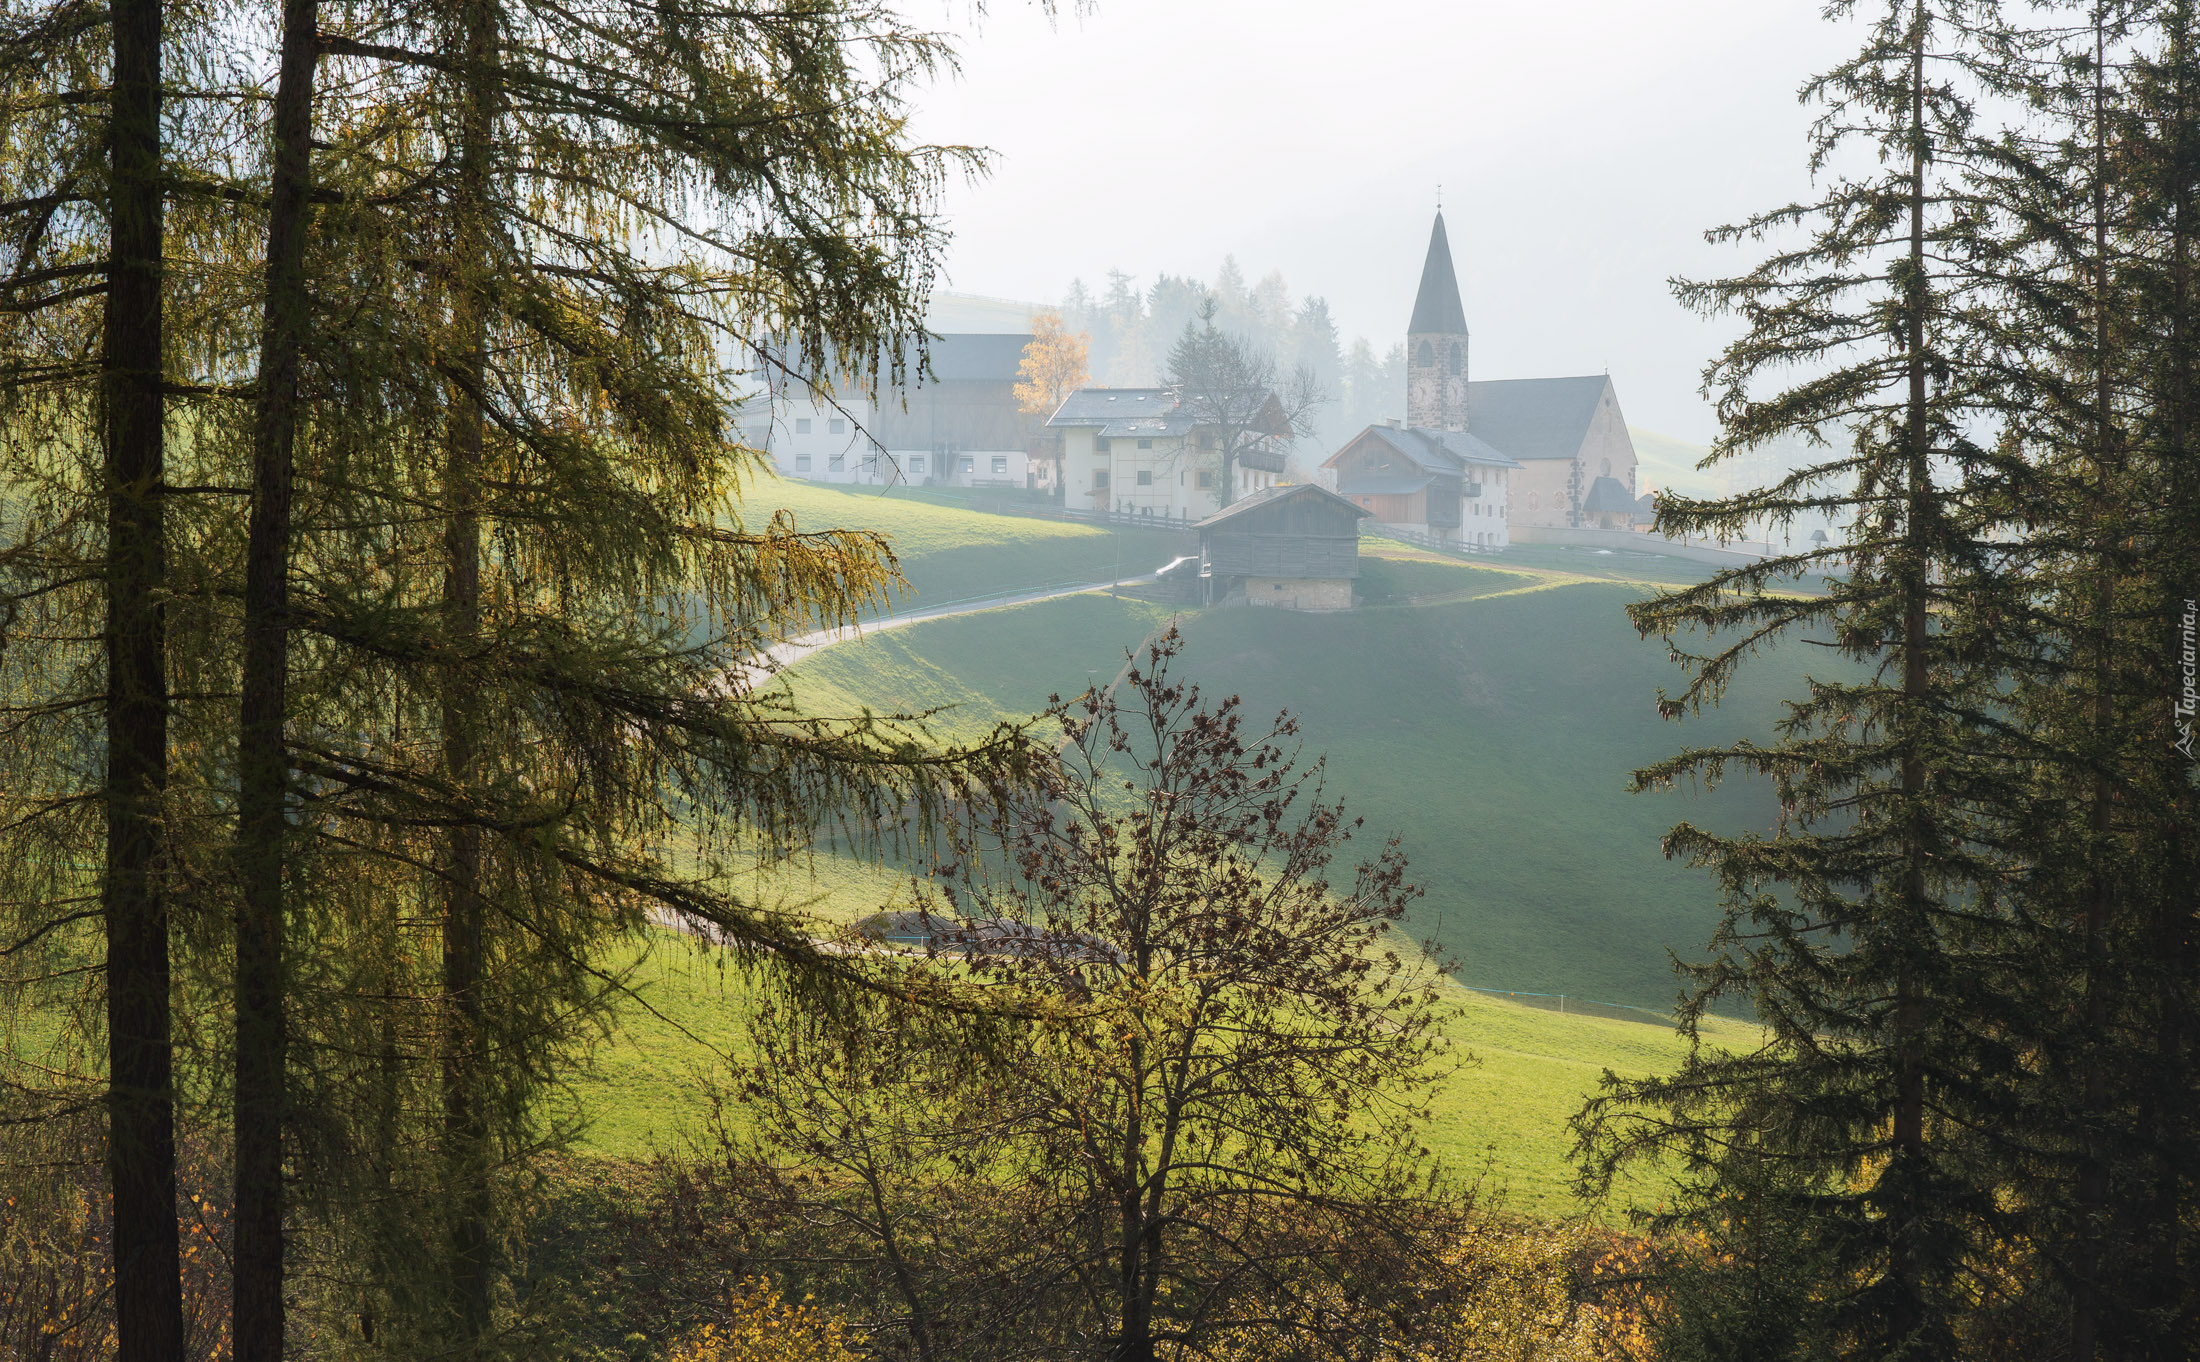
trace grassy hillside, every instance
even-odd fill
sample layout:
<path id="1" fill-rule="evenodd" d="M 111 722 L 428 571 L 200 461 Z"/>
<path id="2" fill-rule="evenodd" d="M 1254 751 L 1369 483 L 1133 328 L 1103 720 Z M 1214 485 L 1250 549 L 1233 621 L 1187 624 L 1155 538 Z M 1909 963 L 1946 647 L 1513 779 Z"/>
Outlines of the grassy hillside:
<path id="1" fill-rule="evenodd" d="M 1534 576 L 1425 560 L 1370 563 L 1369 594 L 1434 602 L 1325 615 L 1238 609 L 1184 614 L 1189 672 L 1217 695 L 1240 694 L 1255 715 L 1287 708 L 1299 716 L 1308 751 L 1328 756 L 1331 790 L 1367 819 L 1371 835 L 1401 834 L 1425 896 L 1414 923 L 1457 956 L 1467 983 L 1660 1007 L 1675 994 L 1667 952 L 1696 953 L 1717 917 L 1712 890 L 1700 873 L 1663 859 L 1660 837 L 1684 817 L 1720 825 L 1770 825 L 1769 791 L 1737 784 L 1715 794 L 1628 795 L 1629 772 L 1684 745 L 1767 728 L 1798 683 L 1802 650 L 1777 653 L 1736 685 L 1716 715 L 1677 726 L 1655 717 L 1654 695 L 1677 677 L 1659 644 L 1640 640 L 1622 612 L 1643 586 Z M 802 702 L 819 711 L 947 707 L 943 728 L 962 733 L 1040 708 L 1050 692 L 1071 694 L 1112 676 L 1125 650 L 1172 616 L 1169 607 L 1089 595 L 930 622 L 833 649 L 795 668 L 791 680 Z"/>
<path id="2" fill-rule="evenodd" d="M 1654 1024 L 1557 1015 L 1458 990 L 1453 998 L 1463 1010 L 1451 1038 L 1474 1058 L 1442 1087 L 1429 1131 L 1432 1150 L 1462 1172 L 1481 1176 L 1512 1210 L 1555 1217 L 1576 1209 L 1568 1188 L 1573 1169 L 1567 1123 L 1607 1068 L 1630 1075 L 1663 1071 L 1678 1063 L 1683 1049 L 1675 1032 Z M 726 1055 L 744 1051 L 742 1019 L 752 985 L 723 956 L 667 935 L 635 969 L 646 1004 L 628 1006 L 615 1035 L 599 1047 L 592 1072 L 574 1087 L 575 1114 L 588 1124 L 582 1152 L 638 1158 L 699 1130 L 708 1110 L 707 1085 Z M 819 889 L 828 895 L 865 876 L 863 869 L 828 862 Z M 1734 1024 L 1714 1024 L 1714 1038 L 1736 1045 L 1747 1043 L 1749 1030 Z M 1628 1205 L 1655 1201 L 1660 1188 L 1647 1181 L 1625 1190 Z"/>
<path id="3" fill-rule="evenodd" d="M 919 608 L 1001 592 L 1062 583 L 1104 581 L 1151 572 L 1182 552 L 1183 536 L 1161 531 L 1121 530 L 1033 518 L 990 515 L 872 489 L 847 489 L 791 479 L 763 478 L 748 487 L 738 509 L 743 522 L 760 527 L 782 508 L 792 514 L 799 529 L 870 529 L 889 537 L 910 585 L 892 603 L 895 610 Z"/>

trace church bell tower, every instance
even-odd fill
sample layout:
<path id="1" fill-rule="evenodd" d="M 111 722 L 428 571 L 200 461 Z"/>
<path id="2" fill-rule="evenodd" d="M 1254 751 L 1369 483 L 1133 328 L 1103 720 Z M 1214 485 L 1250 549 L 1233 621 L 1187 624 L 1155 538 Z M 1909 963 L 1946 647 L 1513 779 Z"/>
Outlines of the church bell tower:
<path id="1" fill-rule="evenodd" d="M 1468 331 L 1441 210 L 1436 216 L 1407 338 L 1408 427 L 1461 432 L 1467 429 Z"/>

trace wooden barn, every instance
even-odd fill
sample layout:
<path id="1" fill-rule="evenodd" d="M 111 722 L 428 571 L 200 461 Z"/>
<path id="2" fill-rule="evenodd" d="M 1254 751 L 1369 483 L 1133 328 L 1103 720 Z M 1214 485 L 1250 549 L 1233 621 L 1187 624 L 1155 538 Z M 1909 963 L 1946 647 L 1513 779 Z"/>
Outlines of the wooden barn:
<path id="1" fill-rule="evenodd" d="M 1317 485 L 1301 484 L 1268 488 L 1247 496 L 1200 522 L 1200 580 L 1203 599 L 1213 604 L 1241 594 L 1248 604 L 1306 610 L 1348 609 L 1353 604 L 1353 584 L 1358 575 L 1358 523 L 1369 511 Z"/>

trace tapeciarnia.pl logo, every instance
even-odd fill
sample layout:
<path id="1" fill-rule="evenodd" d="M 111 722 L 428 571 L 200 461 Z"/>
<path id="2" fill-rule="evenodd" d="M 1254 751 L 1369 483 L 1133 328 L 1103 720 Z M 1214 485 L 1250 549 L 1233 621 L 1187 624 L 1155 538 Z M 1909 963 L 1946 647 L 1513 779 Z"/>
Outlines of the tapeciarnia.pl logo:
<path id="1" fill-rule="evenodd" d="M 2173 712 L 2177 734 L 2175 749 L 2191 760 L 2200 760 L 2195 753 L 2195 716 L 2200 710 L 2200 646 L 2200 637 L 2200 600 L 2187 598 L 2180 621 L 2179 656 L 2180 689 Z"/>

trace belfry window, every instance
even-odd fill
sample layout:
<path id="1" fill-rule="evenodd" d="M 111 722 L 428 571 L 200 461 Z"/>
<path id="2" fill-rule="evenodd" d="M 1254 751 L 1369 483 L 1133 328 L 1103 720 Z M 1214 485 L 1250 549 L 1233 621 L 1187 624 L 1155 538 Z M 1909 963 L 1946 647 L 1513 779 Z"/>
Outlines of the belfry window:
<path id="1" fill-rule="evenodd" d="M 1416 353 L 1416 364 L 1423 367 L 1431 367 L 1434 363 L 1434 357 L 1432 347 L 1428 341 L 1424 340 L 1419 344 Z"/>
<path id="2" fill-rule="evenodd" d="M 1464 347 L 1455 344 L 1449 347 L 1449 367 L 1451 375 L 1456 376 L 1462 374 L 1464 361 Z"/>

